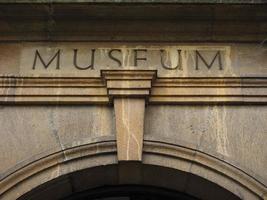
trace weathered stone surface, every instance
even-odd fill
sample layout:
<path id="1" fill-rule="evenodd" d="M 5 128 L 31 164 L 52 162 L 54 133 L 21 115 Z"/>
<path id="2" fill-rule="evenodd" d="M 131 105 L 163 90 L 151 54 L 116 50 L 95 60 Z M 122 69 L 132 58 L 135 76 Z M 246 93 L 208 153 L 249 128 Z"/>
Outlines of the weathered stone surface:
<path id="1" fill-rule="evenodd" d="M 114 98 L 114 105 L 116 120 L 116 136 L 117 140 L 118 160 L 121 161 L 141 161 L 142 159 L 143 140 L 144 128 L 144 123 L 145 99 L 127 98 Z"/>
<path id="2" fill-rule="evenodd" d="M 96 106 L 98 107 L 87 107 L 83 106 L 73 107 L 39 106 L 41 107 L 2 107 L 0 110 L 0 118 L 1 130 L 0 151 L 2 152 L 0 156 L 1 163 L 0 168 L 0 177 L 3 178 L 16 169 L 18 169 L 32 162 L 36 159 L 49 155 L 62 150 L 88 144 L 93 143 L 95 138 L 103 138 L 104 141 L 106 136 L 110 136 L 115 135 L 115 122 L 113 117 L 114 115 L 112 109 L 108 107 Z"/>
<path id="3" fill-rule="evenodd" d="M 24 108 L 22 114 L 27 113 L 25 120 L 29 120 L 29 116 L 34 116 L 41 111 L 41 115 L 27 124 L 22 124 L 17 128 L 31 129 L 27 126 L 36 121 L 48 120 L 41 125 L 48 127 L 48 135 L 52 135 L 52 140 L 57 146 L 51 149 L 48 141 L 41 150 L 32 146 L 34 142 L 25 150 L 3 168 L 2 179 L 2 190 L 11 198 L 18 197 L 44 181 L 49 181 L 66 174 L 83 169 L 87 166 L 85 158 L 90 157 L 92 167 L 101 165 L 105 163 L 110 163 L 109 159 L 105 160 L 105 155 L 114 154 L 114 126 L 116 126 L 117 160 L 111 157 L 112 163 L 119 161 L 141 161 L 145 164 L 150 164 L 169 167 L 203 177 L 227 189 L 234 194 L 240 197 L 245 196 L 249 199 L 256 199 L 265 195 L 266 181 L 265 165 L 266 159 L 264 149 L 266 116 L 264 110 L 265 106 L 201 105 L 182 106 L 176 105 L 158 105 L 148 107 L 145 122 L 145 102 L 151 103 L 149 96 L 155 98 L 155 94 L 165 96 L 164 98 L 187 97 L 188 90 L 198 96 L 205 94 L 208 99 L 206 103 L 215 103 L 209 99 L 212 94 L 209 88 L 220 97 L 223 93 L 225 99 L 221 103 L 226 102 L 229 94 L 235 97 L 235 94 L 248 96 L 251 91 L 251 98 L 255 94 L 260 96 L 265 94 L 260 86 L 265 83 L 264 77 L 260 77 L 256 80 L 247 78 L 246 82 L 239 82 L 234 79 L 224 78 L 219 79 L 203 78 L 193 79 L 188 82 L 183 82 L 185 88 L 181 89 L 180 81 L 189 79 L 160 78 L 154 85 L 156 70 L 129 70 L 102 70 L 101 77 L 105 80 L 103 86 L 94 78 L 88 82 L 79 77 L 76 85 L 89 87 L 88 83 L 95 84 L 93 91 L 100 91 L 107 86 L 107 95 L 113 100 L 109 103 L 114 103 L 115 118 L 111 107 L 103 106 L 66 106 L 2 107 L 9 112 L 17 108 Z M 29 96 L 26 84 L 37 84 L 41 91 L 44 86 L 49 88 L 49 77 L 43 81 L 39 78 L 34 78 L 35 82 L 15 83 L 16 87 L 11 87 L 14 83 L 5 81 L 2 86 L 4 90 L 12 89 L 23 86 L 26 90 L 22 90 L 17 94 Z M 19 192 L 9 193 L 17 182 L 26 180 L 27 176 L 33 175 L 42 172 L 39 177 L 35 176 L 20 188 Z M 121 170 L 124 181 L 126 176 L 132 180 L 128 183 L 135 183 L 139 181 L 139 177 L 128 176 L 126 168 Z M 190 187 L 185 190 L 191 194 L 207 197 L 194 187 Z M 60 91 L 64 88 L 60 81 L 57 89 L 54 84 L 55 91 Z M 198 83 L 194 80 L 201 81 L 203 92 L 200 88 L 194 89 Z M 162 154 L 176 158 L 168 159 L 168 163 L 163 163 L 166 158 Z M 13 130 L 8 126 L 14 126 L 9 123 L 4 123 L 8 131 Z M 17 136 L 22 137 L 27 134 L 21 135 L 21 130 L 15 130 Z M 75 85 L 71 85 L 70 89 L 77 93 Z M 44 170 L 48 168 L 52 170 L 50 175 Z M 257 135 L 251 135 L 257 126 Z M 143 152 L 143 137 L 145 137 L 145 149 Z M 16 148 L 8 151 L 15 155 Z M 52 95 L 51 90 L 46 90 L 47 94 Z M 84 158 L 79 162 L 74 161 L 80 158 Z M 217 196 L 217 192 L 208 197 Z M 242 186 L 249 187 L 249 192 Z M 74 84 L 68 81 L 63 84 Z M 10 147 L 4 146 L 3 151 Z M 257 124 L 252 119 L 258 119 Z M 160 155 L 158 159 L 153 154 Z M 138 169 L 134 174 L 139 175 Z M 252 144 L 253 139 L 257 147 Z M 11 139 L 8 136 L 6 143 Z M 36 137 L 37 142 L 42 142 Z M 253 90 L 247 90 L 253 86 Z M 42 93 L 38 97 L 43 98 Z M 65 163 L 63 168 L 60 164 Z M 160 103 L 169 102 L 165 100 Z M 12 180 L 13 176 L 18 178 Z M 143 161 L 143 154 L 146 155 Z M 78 82 L 82 80 L 86 83 Z M 188 151 L 186 156 L 184 151 Z M 241 124 L 245 123 L 248 127 Z M 142 93 L 145 89 L 146 93 Z"/>
<path id="4" fill-rule="evenodd" d="M 257 179 L 266 185 L 267 181 L 266 165 L 267 163 L 267 152 L 265 146 L 265 142 L 267 139 L 266 130 L 267 118 L 266 106 L 252 106 L 250 107 L 244 106 L 163 106 L 148 106 L 146 110 L 145 127 L 145 131 L 144 140 L 161 141 L 197 150 L 198 151 L 206 153 L 233 165 L 241 169 Z"/>
<path id="5" fill-rule="evenodd" d="M 206 0 L 210 3 L 198 3 L 198 1 L 184 1 L 179 3 L 174 1 L 160 1 L 153 1 L 142 3 L 133 3 L 136 1 L 127 1 L 123 3 L 120 1 L 105 3 L 96 1 L 88 3 L 66 1 L 58 3 L 54 3 L 50 1 L 27 2 L 20 0 L 13 4 L 3 3 L 0 4 L 1 10 L 0 16 L 3 20 L 0 23 L 0 39 L 4 41 L 98 41 L 108 42 L 112 41 L 153 42 L 224 42 L 251 42 L 264 43 L 266 36 L 266 5 L 263 0 L 244 1 L 219 0 Z"/>
<path id="6" fill-rule="evenodd" d="M 127 184 L 156 186 L 187 193 L 201 199 L 214 200 L 235 200 L 239 199 L 252 200 L 266 199 L 267 194 L 266 119 L 267 90 L 266 21 L 267 17 L 266 6 L 262 1 L 206 1 L 198 5 L 199 1 L 131 1 L 68 1 L 23 1 L 16 5 L 0 0 L 0 104 L 0 199 L 9 200 L 20 199 L 51 199 L 64 198 L 72 194 L 103 185 L 117 185 Z"/>
<path id="7" fill-rule="evenodd" d="M 14 170 L 13 168 L 19 168 L 20 165 L 26 164 L 26 163 L 36 159 L 35 157 L 39 154 L 48 154 L 55 151 L 59 151 L 61 148 L 57 133 L 53 132 L 53 122 L 51 116 L 49 117 L 52 111 L 49 112 L 46 108 L 37 109 L 36 107 L 31 108 L 27 107 L 1 107 L 0 113 L 1 133 L 1 143 L 0 147 L 2 152 L 0 156 L 1 160 L 0 170 L 1 177 Z"/>
<path id="8" fill-rule="evenodd" d="M 156 77 L 157 68 L 152 70 L 145 70 L 143 66 L 140 71 L 127 65 L 126 70 L 102 70 L 98 78 L 73 76 L 73 81 L 68 77 L 14 77 L 2 76 L 2 95 L 6 102 L 14 104 L 23 97 L 25 102 L 43 104 L 43 106 L 21 107 L 2 106 L 10 113 L 15 109 L 24 109 L 22 114 L 26 113 L 24 120 L 32 120 L 29 124 L 21 124 L 15 132 L 18 137 L 25 137 L 26 133 L 19 129 L 23 128 L 30 131 L 31 124 L 43 121 L 41 129 L 48 128 L 48 132 L 43 136 L 45 141 L 47 133 L 51 138 L 44 144 L 34 135 L 36 141 L 44 146 L 40 149 L 35 147 L 35 142 L 31 141 L 29 146 L 3 167 L 1 186 L 4 196 L 13 199 L 22 195 L 41 184 L 69 173 L 84 169 L 88 166 L 95 167 L 100 165 L 126 161 L 140 161 L 144 164 L 158 165 L 175 169 L 200 176 L 221 186 L 239 197 L 244 196 L 248 199 L 257 199 L 263 197 L 266 192 L 266 175 L 265 171 L 266 153 L 264 149 L 266 116 L 264 111 L 266 102 L 265 79 L 265 73 L 258 77 L 227 77 L 208 77 L 216 72 L 205 76 L 202 70 L 203 77 L 172 77 L 167 73 L 165 78 Z M 54 98 L 50 103 L 71 104 L 58 99 L 78 97 L 89 98 L 101 96 L 111 100 L 105 102 L 106 106 L 44 106 L 45 98 L 49 97 Z M 124 167 L 121 176 L 122 180 L 130 177 L 129 183 L 138 183 L 141 175 L 138 170 L 129 175 Z M 193 187 L 185 188 L 188 193 L 209 198 L 202 192 Z M 3 114 L 4 126 L 9 134 L 13 126 Z M 145 103 L 160 103 L 164 105 L 148 106 L 144 122 Z M 23 187 L 19 187 L 17 192 L 12 192 L 16 183 L 26 181 Z M 225 64 L 233 59 L 228 53 L 223 53 Z M 175 105 L 171 106 L 170 103 L 190 103 L 195 103 L 190 106 Z M 115 146 L 115 127 L 116 126 L 117 159 L 114 158 Z M 209 71 L 210 65 L 204 62 L 204 58 L 199 56 L 203 63 Z M 258 127 L 256 135 L 251 135 L 254 126 Z M 11 148 L 11 155 L 16 154 L 17 148 Z M 249 103 L 245 106 L 232 105 L 236 103 Z M 114 103 L 115 118 L 111 107 L 106 107 Z M 217 97 L 221 105 L 214 105 L 217 101 L 212 99 Z M 4 143 L 9 143 L 10 137 L 6 136 Z M 143 137 L 145 137 L 145 148 L 143 152 Z M 3 145 L 3 152 L 10 146 Z M 54 148 L 49 147 L 51 142 L 55 144 Z M 33 121 L 29 116 L 35 116 L 39 113 Z M 19 139 L 12 145 L 17 145 L 21 140 Z M 246 98 L 256 99 L 247 102 Z M 211 63 L 215 62 L 216 56 L 214 56 Z M 215 197 L 219 193 L 214 193 L 211 197 Z M 196 105 L 204 103 L 213 105 Z M 169 56 L 178 63 L 175 57 Z M 264 58 L 260 66 L 265 63 Z M 40 56 L 38 61 L 43 62 Z M 102 103 L 97 100 L 93 103 Z M 229 102 L 231 105 L 222 105 Z M 3 161 L 8 156 L 4 155 Z M 26 180 L 31 175 L 32 179 Z M 254 123 L 253 119 L 259 120 Z M 246 123 L 247 127 L 241 123 Z M 22 140 L 24 144 L 28 142 Z M 50 167 L 50 172 L 46 171 Z"/>

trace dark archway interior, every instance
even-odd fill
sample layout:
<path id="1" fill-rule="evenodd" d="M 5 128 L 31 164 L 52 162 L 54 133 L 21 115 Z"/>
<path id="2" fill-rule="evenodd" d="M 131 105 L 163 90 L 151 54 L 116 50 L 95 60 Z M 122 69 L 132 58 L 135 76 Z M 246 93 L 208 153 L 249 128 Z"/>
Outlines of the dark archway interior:
<path id="1" fill-rule="evenodd" d="M 137 162 L 127 162 L 114 165 L 106 165 L 82 170 L 61 176 L 43 184 L 37 187 L 22 196 L 17 200 L 89 200 L 159 200 L 164 199 L 173 200 L 195 200 L 199 199 L 208 200 L 240 200 L 240 198 L 224 188 L 208 180 L 190 173 L 164 167 L 151 165 L 147 165 Z"/>
<path id="2" fill-rule="evenodd" d="M 83 192 L 81 193 L 74 194 L 66 198 L 63 199 L 66 200 L 167 200 L 165 199 L 172 200 L 198 200 L 198 199 L 188 195 L 184 193 L 179 192 L 162 188 L 148 186 L 136 185 L 123 185 L 119 186 L 107 186 L 101 187 Z"/>

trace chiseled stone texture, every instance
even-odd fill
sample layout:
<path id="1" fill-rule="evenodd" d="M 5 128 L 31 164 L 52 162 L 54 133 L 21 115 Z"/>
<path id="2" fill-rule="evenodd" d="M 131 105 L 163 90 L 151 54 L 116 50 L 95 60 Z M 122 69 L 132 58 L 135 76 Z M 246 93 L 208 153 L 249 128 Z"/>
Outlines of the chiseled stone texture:
<path id="1" fill-rule="evenodd" d="M 145 128 L 144 139 L 148 140 L 165 142 L 197 150 L 215 157 L 233 165 L 249 174 L 266 185 L 267 183 L 267 173 L 266 169 L 267 161 L 267 151 L 266 147 L 267 135 L 267 106 L 179 106 L 147 106 L 145 116 Z"/>
<path id="2" fill-rule="evenodd" d="M 0 152 L 0 177 L 4 176 L 12 172 L 15 168 L 19 168 L 24 165 L 41 157 L 46 156 L 52 153 L 69 148 L 94 142 L 94 138 L 103 138 L 115 135 L 115 121 L 112 107 L 102 106 L 0 106 L 0 125 L 1 129 Z"/>
<path id="3" fill-rule="evenodd" d="M 114 104 L 116 119 L 116 128 L 118 156 L 118 161 L 142 161 L 142 154 L 144 123 L 145 101 L 144 99 L 131 98 L 133 99 L 127 98 L 114 98 Z"/>

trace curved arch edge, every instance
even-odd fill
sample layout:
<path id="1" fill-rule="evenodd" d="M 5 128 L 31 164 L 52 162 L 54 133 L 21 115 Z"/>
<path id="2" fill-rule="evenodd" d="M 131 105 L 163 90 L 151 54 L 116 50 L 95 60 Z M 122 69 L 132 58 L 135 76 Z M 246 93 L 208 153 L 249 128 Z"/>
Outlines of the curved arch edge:
<path id="1" fill-rule="evenodd" d="M 240 198 L 249 197 L 244 199 L 266 199 L 267 189 L 264 185 L 259 182 L 240 170 L 228 164 L 201 152 L 186 148 L 154 141 L 144 141 L 143 154 L 143 159 L 142 164 L 158 166 L 166 168 L 170 168 L 181 171 L 201 177 L 224 188 Z M 116 142 L 114 141 L 104 141 L 80 146 L 64 150 L 38 160 L 16 171 L 8 176 L 0 182 L 0 199 L 16 199 L 33 189 L 45 183 L 65 175 L 85 169 L 107 165 L 118 165 L 117 155 Z"/>

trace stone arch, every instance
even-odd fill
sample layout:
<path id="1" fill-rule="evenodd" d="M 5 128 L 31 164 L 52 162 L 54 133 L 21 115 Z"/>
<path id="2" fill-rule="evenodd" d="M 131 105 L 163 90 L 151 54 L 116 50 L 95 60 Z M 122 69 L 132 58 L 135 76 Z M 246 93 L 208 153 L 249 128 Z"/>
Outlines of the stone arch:
<path id="1" fill-rule="evenodd" d="M 117 158 L 116 141 L 112 138 L 96 141 L 92 143 L 69 148 L 63 151 L 51 153 L 47 156 L 37 158 L 33 161 L 14 171 L 2 179 L 1 184 L 1 199 L 36 199 L 36 195 L 49 194 L 54 195 L 48 199 L 58 199 L 64 197 L 59 195 L 70 195 L 74 192 L 80 192 L 105 185 L 144 185 L 158 187 L 182 192 L 201 199 L 235 199 L 264 199 L 264 186 L 251 177 L 240 170 L 218 159 L 204 153 L 183 147 L 165 143 L 153 141 L 144 141 L 142 162 L 136 161 L 128 161 L 118 162 Z M 85 177 L 84 181 L 80 177 Z"/>
<path id="2" fill-rule="evenodd" d="M 109 114 L 106 120 L 110 122 L 110 126 L 106 128 L 104 132 L 110 129 L 108 133 L 98 135 L 93 133 L 84 135 L 79 133 L 74 137 L 60 140 L 57 131 L 53 124 L 55 120 L 51 117 L 46 117 L 51 120 L 43 124 L 48 126 L 52 123 L 52 131 L 46 134 L 34 135 L 35 140 L 29 141 L 20 133 L 20 128 L 15 131 L 23 141 L 24 145 L 34 146 L 36 141 L 41 143 L 43 138 L 39 138 L 40 135 L 46 136 L 52 133 L 53 137 L 46 144 L 42 151 L 35 152 L 30 150 L 17 160 L 13 160 L 7 170 L 1 175 L 0 186 L 0 199 L 10 200 L 19 199 L 30 199 L 29 195 L 53 194 L 55 196 L 46 199 L 58 199 L 63 197 L 56 195 L 77 193 L 105 185 L 143 185 L 163 188 L 185 193 L 203 199 L 225 199 L 225 195 L 231 199 L 266 199 L 266 185 L 254 176 L 245 171 L 241 165 L 234 165 L 229 162 L 203 150 L 181 143 L 173 143 L 175 136 L 163 140 L 159 137 L 144 137 L 145 112 L 146 106 L 150 101 L 151 94 L 157 74 L 156 70 L 101 70 L 101 81 L 97 87 L 101 86 L 106 96 L 106 106 L 114 104 L 114 116 L 111 108 L 107 106 Z M 83 185 L 77 186 L 70 181 L 80 172 L 85 172 L 84 177 L 94 174 Z M 61 126 L 66 127 L 60 133 L 64 135 L 72 135 L 68 121 L 61 120 Z M 59 192 L 61 189 L 52 183 L 60 181 L 68 191 Z M 45 191 L 52 187 L 57 191 L 53 193 Z M 79 126 L 85 124 L 77 120 L 75 124 Z M 95 118 L 95 116 L 88 116 L 89 112 L 83 118 Z M 56 145 L 52 148 L 51 141 L 56 141 Z M 42 128 L 37 128 L 33 133 L 38 133 Z M 98 128 L 106 126 L 99 122 Z M 176 134 L 180 130 L 176 129 L 172 132 Z M 32 155 L 28 160 L 20 160 Z M 34 192 L 41 188 L 44 192 Z M 90 125 L 98 122 L 88 121 Z M 111 177 L 110 182 L 107 182 L 107 177 Z M 152 133 L 153 129 L 145 131 Z M 110 167 L 116 168 L 110 172 Z M 31 132 L 31 125 L 27 128 Z M 95 174 L 94 170 L 101 170 Z M 10 150 L 13 146 L 7 146 Z M 83 130 L 91 129 L 87 127 Z M 28 115 L 29 119 L 33 116 Z"/>

